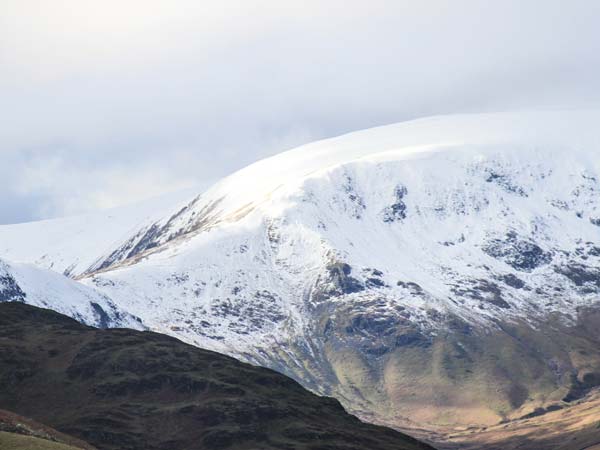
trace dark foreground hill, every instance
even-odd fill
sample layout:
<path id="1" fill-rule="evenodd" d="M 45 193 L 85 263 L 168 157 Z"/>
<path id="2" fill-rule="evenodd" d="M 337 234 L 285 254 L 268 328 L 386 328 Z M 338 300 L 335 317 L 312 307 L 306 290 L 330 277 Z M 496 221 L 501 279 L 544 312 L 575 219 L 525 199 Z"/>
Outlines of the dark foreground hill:
<path id="1" fill-rule="evenodd" d="M 345 412 L 336 400 L 314 395 L 292 380 L 271 370 L 252 366 L 223 355 L 193 347 L 165 335 L 122 329 L 102 330 L 88 327 L 55 312 L 17 303 L 2 303 L 0 307 L 0 407 L 28 417 L 83 440 L 103 450 L 253 449 L 370 450 L 414 450 L 432 448 L 398 432 L 364 423 Z"/>

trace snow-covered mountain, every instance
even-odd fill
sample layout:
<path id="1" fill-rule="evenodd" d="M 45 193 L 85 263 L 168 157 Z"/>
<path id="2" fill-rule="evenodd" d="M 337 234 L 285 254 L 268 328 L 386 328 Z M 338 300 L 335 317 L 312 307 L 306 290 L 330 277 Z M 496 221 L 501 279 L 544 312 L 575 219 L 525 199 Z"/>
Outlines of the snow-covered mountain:
<path id="1" fill-rule="evenodd" d="M 0 255 L 64 272 L 111 299 L 120 308 L 141 319 L 146 327 L 177 336 L 191 343 L 284 371 L 316 391 L 337 396 L 348 408 L 372 420 L 400 426 L 415 420 L 428 424 L 490 423 L 579 395 L 600 380 L 600 337 L 597 332 L 600 285 L 600 112 L 591 111 L 507 113 L 437 117 L 366 130 L 300 147 L 254 164 L 230 176 L 187 203 L 129 230 L 94 232 L 107 226 L 90 219 L 82 220 L 82 234 L 71 242 L 72 227 L 56 222 L 0 227 Z M 53 234 L 47 251 L 41 241 L 46 231 Z M 107 237 L 97 246 L 97 234 Z M 34 229 L 37 241 L 30 241 Z"/>
<path id="2" fill-rule="evenodd" d="M 168 214 L 179 205 L 184 206 L 198 194 L 189 189 L 171 193 L 130 205 L 70 217 L 17 224 L 0 225 L 0 256 L 12 261 L 29 263 L 64 274 L 70 277 L 75 277 L 91 269 L 110 254 L 118 246 L 132 234 Z"/>
<path id="3" fill-rule="evenodd" d="M 113 303 L 110 298 L 98 291 L 54 272 L 42 269 L 29 264 L 16 264 L 0 260 L 0 302 L 10 301 L 27 303 L 39 307 L 51 309 L 73 317 L 83 323 L 100 328 L 119 327 L 139 329 L 144 329 L 140 319 L 128 313 Z"/>

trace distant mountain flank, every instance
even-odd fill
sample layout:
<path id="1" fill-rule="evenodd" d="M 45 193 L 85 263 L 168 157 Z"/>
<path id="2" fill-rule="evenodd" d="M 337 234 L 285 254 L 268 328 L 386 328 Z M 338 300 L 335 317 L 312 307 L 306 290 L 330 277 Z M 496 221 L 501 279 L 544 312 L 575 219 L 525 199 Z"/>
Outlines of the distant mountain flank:
<path id="1" fill-rule="evenodd" d="M 103 328 L 114 327 L 124 327 L 136 329 L 144 328 L 140 319 L 126 312 L 117 306 L 109 297 L 95 289 L 84 285 L 66 277 L 49 270 L 39 268 L 31 264 L 8 263 L 0 258 L 0 302 L 19 302 L 51 309 L 70 316 L 85 324 Z"/>
<path id="2" fill-rule="evenodd" d="M 104 450 L 170 450 L 217 449 L 362 450 L 366 449 L 423 450 L 432 448 L 398 432 L 365 423 L 346 413 L 336 400 L 312 395 L 291 379 L 270 370 L 245 364 L 226 356 L 194 347 L 160 334 L 123 329 L 102 330 L 88 327 L 58 313 L 19 303 L 0 303 L 0 406 L 49 425 Z M 0 413 L 0 432 L 3 423 Z"/>

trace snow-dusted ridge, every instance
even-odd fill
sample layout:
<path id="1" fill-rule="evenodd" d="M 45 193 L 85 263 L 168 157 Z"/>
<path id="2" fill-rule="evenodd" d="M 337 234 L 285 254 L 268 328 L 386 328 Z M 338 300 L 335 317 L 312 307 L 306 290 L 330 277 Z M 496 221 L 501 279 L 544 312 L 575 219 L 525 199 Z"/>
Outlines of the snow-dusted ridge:
<path id="1" fill-rule="evenodd" d="M 230 271 L 260 272 L 255 279 L 269 278 L 258 282 L 244 281 L 258 291 L 292 291 L 281 295 L 278 315 L 290 316 L 289 305 L 305 301 L 286 298 L 303 291 L 305 297 L 331 260 L 383 270 L 392 291 L 403 291 L 393 284 L 404 279 L 426 285 L 431 296 L 452 307 L 447 297 L 456 295 L 446 283 L 461 277 L 489 278 L 481 266 L 507 265 L 482 250 L 486 239 L 504 239 L 502 235 L 517 227 L 524 246 L 538 220 L 568 222 L 568 233 L 551 228 L 537 238 L 547 247 L 575 245 L 574 241 L 594 242 L 600 228 L 591 225 L 600 214 L 595 199 L 600 146 L 599 111 L 559 111 L 440 116 L 369 129 L 309 144 L 257 162 L 227 177 L 190 202 L 170 207 L 173 212 L 153 221 L 168 205 L 145 205 L 131 213 L 109 214 L 117 224 L 112 225 L 106 214 L 0 227 L 0 256 L 33 263 L 93 282 L 112 296 L 138 298 L 142 306 L 149 300 L 170 325 L 173 319 L 170 310 L 181 301 L 179 288 L 169 292 L 165 304 L 165 280 L 182 270 L 190 280 L 182 284 L 196 292 L 207 279 L 222 278 L 225 269 L 231 290 L 239 283 Z M 211 288 L 197 304 L 211 303 L 227 293 Z M 238 256 L 245 245 L 253 258 Z M 427 303 L 412 297 L 411 306 Z M 430 258 L 428 252 L 442 252 L 438 258 Z M 115 290 L 105 285 L 114 282 L 121 286 Z M 387 251 L 372 256 L 373 250 L 382 248 Z M 573 189 L 582 190 L 581 195 L 571 196 Z M 86 279 L 85 272 L 99 276 Z"/>
<path id="2" fill-rule="evenodd" d="M 124 245 L 130 250 L 114 257 L 119 260 L 192 232 L 206 230 L 220 224 L 239 220 L 256 208 L 261 208 L 266 214 L 273 213 L 281 206 L 276 200 L 298 189 L 305 180 L 323 175 L 341 165 L 357 162 L 369 163 L 429 158 L 436 153 L 471 153 L 471 157 L 482 157 L 501 146 L 527 150 L 528 154 L 537 153 L 538 158 L 551 158 L 554 153 L 576 152 L 578 160 L 593 159 L 594 153 L 590 148 L 598 148 L 599 136 L 594 131 L 600 115 L 597 111 L 545 112 L 503 113 L 433 117 L 360 131 L 306 145 L 257 162 L 225 178 L 181 209 L 157 222 L 154 227 L 140 230 L 140 234 Z"/>
<path id="3" fill-rule="evenodd" d="M 130 205 L 69 217 L 32 222 L 6 225 L 0 225 L 0 256 L 15 262 L 33 263 L 37 266 L 75 277 L 95 266 L 98 262 L 103 260 L 118 246 L 141 228 L 148 226 L 168 214 L 179 205 L 183 206 L 198 194 L 187 189 Z"/>
<path id="4" fill-rule="evenodd" d="M 62 275 L 27 264 L 9 263 L 0 259 L 0 301 L 9 301 L 22 302 L 44 308 L 52 309 L 75 318 L 81 322 L 95 327 L 121 327 L 139 329 L 144 328 L 140 319 L 133 316 L 117 306 L 105 295 L 92 288 L 76 282 Z"/>

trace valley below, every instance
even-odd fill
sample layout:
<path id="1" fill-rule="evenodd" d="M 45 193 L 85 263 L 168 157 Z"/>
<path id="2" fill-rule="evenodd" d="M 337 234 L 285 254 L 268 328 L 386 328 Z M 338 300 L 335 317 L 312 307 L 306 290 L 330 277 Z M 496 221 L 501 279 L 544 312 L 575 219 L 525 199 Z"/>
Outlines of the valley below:
<path id="1" fill-rule="evenodd" d="M 451 432 L 438 440 L 437 449 L 457 449 L 474 450 L 479 449 L 494 450 L 519 449 L 578 450 L 600 450 L 600 390 L 595 389 L 583 398 L 573 403 L 564 407 L 531 417 L 479 429 L 471 429 L 458 432 Z"/>

